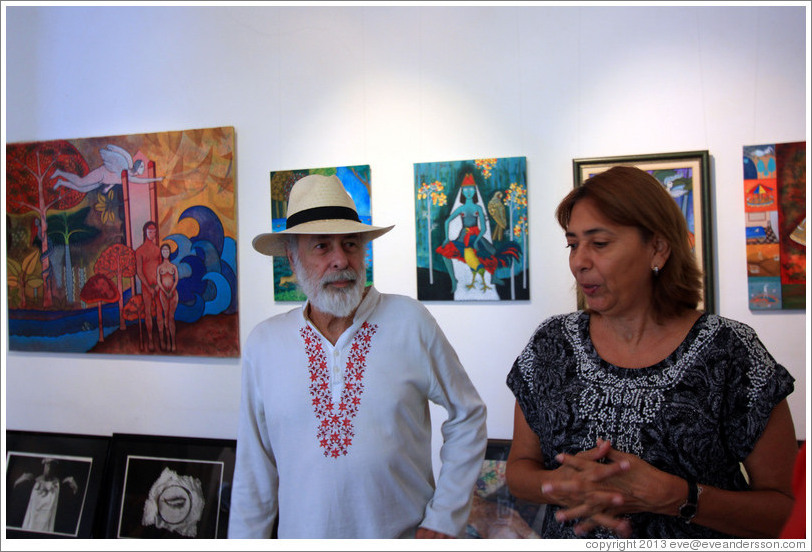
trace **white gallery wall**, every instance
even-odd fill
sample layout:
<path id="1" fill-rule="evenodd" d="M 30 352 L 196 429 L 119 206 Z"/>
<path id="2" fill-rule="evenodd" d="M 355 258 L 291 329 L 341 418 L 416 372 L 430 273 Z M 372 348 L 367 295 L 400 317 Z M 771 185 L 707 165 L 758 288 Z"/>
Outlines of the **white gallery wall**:
<path id="1" fill-rule="evenodd" d="M 718 313 L 752 325 L 774 357 L 796 377 L 796 389 L 789 399 L 799 439 L 807 435 L 808 319 L 804 311 L 754 312 L 748 311 L 742 176 L 742 145 L 809 140 L 808 2 L 788 6 L 650 7 L 543 6 L 256 6 L 235 7 L 83 6 L 3 6 L 5 31 L 4 130 L 7 143 L 231 126 L 236 133 L 239 305 L 242 344 L 255 323 L 296 306 L 273 301 L 272 261 L 251 249 L 251 238 L 270 229 L 270 171 L 355 164 L 371 165 L 373 223 L 396 228 L 374 243 L 374 279 L 379 290 L 416 297 L 413 163 L 526 155 L 530 222 L 530 301 L 514 303 L 426 303 L 449 338 L 488 407 L 488 434 L 493 438 L 511 437 L 513 398 L 504 382 L 512 363 L 542 318 L 576 309 L 563 235 L 553 218 L 554 205 L 572 188 L 572 158 L 705 150 L 711 153 L 714 264 Z M 240 360 L 173 356 L 64 355 L 9 352 L 3 342 L 3 393 L 6 428 L 108 435 L 117 432 L 235 438 L 240 390 Z M 3 339 L 6 331 L 6 285 L 2 285 Z M 436 409 L 435 436 L 444 412 Z"/>

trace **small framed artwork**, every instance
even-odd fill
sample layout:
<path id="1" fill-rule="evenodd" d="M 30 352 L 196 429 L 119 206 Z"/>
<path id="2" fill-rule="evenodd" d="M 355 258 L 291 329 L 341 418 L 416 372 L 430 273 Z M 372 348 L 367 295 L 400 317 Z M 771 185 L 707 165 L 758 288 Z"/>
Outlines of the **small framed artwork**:
<path id="1" fill-rule="evenodd" d="M 582 158 L 573 160 L 574 184 L 577 187 L 590 177 L 617 165 L 631 165 L 646 171 L 653 175 L 669 192 L 686 218 L 692 247 L 700 269 L 703 274 L 703 298 L 697 308 L 710 313 L 715 312 L 714 265 L 712 242 L 712 212 L 709 155 L 707 150 L 611 157 Z M 579 309 L 584 307 L 582 298 L 578 296 Z"/>
<path id="2" fill-rule="evenodd" d="M 201 538 L 205 539 L 226 538 L 227 533 L 231 483 L 233 478 L 236 446 L 235 440 L 118 434 L 113 434 L 107 484 L 109 498 L 104 537 L 109 538 Z"/>
<path id="3" fill-rule="evenodd" d="M 485 457 L 473 494 L 473 505 L 466 527 L 466 537 L 474 539 L 497 539 L 540 538 L 546 506 L 515 498 L 509 491 L 505 479 L 505 469 L 512 440 L 488 439 Z"/>
<path id="4" fill-rule="evenodd" d="M 94 521 L 111 437 L 6 430 L 6 534 L 8 538 L 90 538 L 93 534 Z"/>

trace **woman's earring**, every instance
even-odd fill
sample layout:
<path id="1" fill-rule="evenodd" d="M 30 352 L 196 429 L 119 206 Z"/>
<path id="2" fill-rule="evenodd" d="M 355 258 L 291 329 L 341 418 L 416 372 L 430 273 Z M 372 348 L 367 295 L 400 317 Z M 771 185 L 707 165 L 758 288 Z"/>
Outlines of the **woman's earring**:
<path id="1" fill-rule="evenodd" d="M 659 276 L 659 274 L 660 268 L 657 266 L 653 266 L 651 270 L 652 270 L 655 277 Z"/>

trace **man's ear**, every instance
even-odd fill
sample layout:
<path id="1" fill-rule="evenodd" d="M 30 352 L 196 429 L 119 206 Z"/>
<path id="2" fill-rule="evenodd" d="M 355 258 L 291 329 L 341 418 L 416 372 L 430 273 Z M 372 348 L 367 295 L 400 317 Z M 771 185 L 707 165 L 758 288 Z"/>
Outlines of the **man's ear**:
<path id="1" fill-rule="evenodd" d="M 298 238 L 294 237 L 286 237 L 285 247 L 286 257 L 287 257 L 291 271 L 295 276 L 295 264 L 293 258 L 293 249 L 299 245 L 290 242 Z"/>

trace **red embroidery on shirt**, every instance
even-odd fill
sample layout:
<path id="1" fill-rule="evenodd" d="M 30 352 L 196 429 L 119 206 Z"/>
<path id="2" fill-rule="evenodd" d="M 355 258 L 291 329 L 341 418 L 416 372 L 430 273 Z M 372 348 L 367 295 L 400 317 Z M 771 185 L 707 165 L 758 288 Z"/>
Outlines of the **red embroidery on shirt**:
<path id="1" fill-rule="evenodd" d="M 300 330 L 309 364 L 310 376 L 310 393 L 315 414 L 318 421 L 317 430 L 317 438 L 325 457 L 334 458 L 347 454 L 354 435 L 354 427 L 352 421 L 359 409 L 364 388 L 363 380 L 367 356 L 370 350 L 372 337 L 376 332 L 377 326 L 364 322 L 352 342 L 344 376 L 345 384 L 341 394 L 340 403 L 337 408 L 333 403 L 330 388 L 330 376 L 324 351 L 320 340 L 310 325 Z"/>

